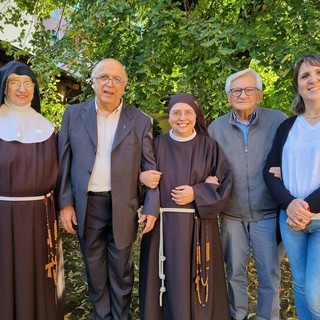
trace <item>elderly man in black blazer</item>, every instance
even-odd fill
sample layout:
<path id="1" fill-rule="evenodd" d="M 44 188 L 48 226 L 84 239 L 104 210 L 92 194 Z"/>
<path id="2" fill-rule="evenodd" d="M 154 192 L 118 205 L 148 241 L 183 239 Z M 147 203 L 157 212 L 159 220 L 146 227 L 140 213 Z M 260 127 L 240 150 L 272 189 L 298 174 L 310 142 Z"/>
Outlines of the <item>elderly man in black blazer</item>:
<path id="1" fill-rule="evenodd" d="M 60 171 L 58 185 L 58 206 L 60 210 L 60 221 L 67 232 L 73 233 L 77 230 L 87 272 L 89 295 L 93 304 L 95 319 L 108 319 L 127 320 L 134 277 L 133 272 L 132 245 L 136 238 L 138 226 L 137 211 L 141 205 L 142 195 L 139 183 L 139 172 L 147 170 L 151 170 L 156 168 L 152 145 L 152 123 L 150 117 L 137 109 L 126 105 L 122 98 L 127 81 L 127 74 L 122 64 L 114 59 L 103 59 L 93 68 L 91 79 L 96 98 L 86 102 L 70 106 L 66 109 L 58 139 Z M 159 190 L 146 188 L 143 206 L 145 228 L 142 232 L 147 232 L 152 229 L 159 211 Z"/>

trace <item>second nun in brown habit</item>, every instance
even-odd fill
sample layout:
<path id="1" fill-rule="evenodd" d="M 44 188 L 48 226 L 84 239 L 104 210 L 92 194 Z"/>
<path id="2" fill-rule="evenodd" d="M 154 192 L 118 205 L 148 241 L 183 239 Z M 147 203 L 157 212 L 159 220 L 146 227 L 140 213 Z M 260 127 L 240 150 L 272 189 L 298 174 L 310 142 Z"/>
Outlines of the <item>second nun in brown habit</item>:
<path id="1" fill-rule="evenodd" d="M 161 208 L 162 212 L 156 222 L 153 230 L 143 235 L 141 246 L 140 277 L 140 311 L 142 320 L 230 320 L 226 291 L 224 267 L 217 217 L 224 206 L 231 190 L 231 177 L 228 162 L 216 141 L 209 137 L 202 112 L 198 102 L 195 97 L 189 94 L 178 94 L 170 98 L 168 109 L 171 128 L 170 132 L 157 137 L 154 142 L 154 148 L 158 171 L 162 172 L 161 179 L 159 183 Z M 208 180 L 215 177 L 216 181 Z"/>

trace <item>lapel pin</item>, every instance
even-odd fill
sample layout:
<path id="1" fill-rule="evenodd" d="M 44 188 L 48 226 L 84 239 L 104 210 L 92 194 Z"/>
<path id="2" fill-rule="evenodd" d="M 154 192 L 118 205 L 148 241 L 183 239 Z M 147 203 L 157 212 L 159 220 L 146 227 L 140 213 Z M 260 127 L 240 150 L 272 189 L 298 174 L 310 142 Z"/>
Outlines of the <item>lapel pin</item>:
<path id="1" fill-rule="evenodd" d="M 123 131 L 126 127 L 127 126 L 123 126 L 122 130 L 123 128 Z"/>

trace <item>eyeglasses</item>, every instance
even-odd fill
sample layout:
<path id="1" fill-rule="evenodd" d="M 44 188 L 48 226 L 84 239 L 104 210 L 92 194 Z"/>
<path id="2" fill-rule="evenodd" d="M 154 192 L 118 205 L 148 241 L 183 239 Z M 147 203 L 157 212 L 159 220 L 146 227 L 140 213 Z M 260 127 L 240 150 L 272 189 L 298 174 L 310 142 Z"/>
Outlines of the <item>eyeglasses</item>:
<path id="1" fill-rule="evenodd" d="M 114 77 L 107 75 L 103 75 L 99 77 L 91 77 L 91 79 L 95 79 L 101 84 L 105 85 L 110 83 L 111 82 L 116 85 L 127 82 L 127 80 L 124 80 L 119 77 Z"/>
<path id="2" fill-rule="evenodd" d="M 237 97 L 241 96 L 242 92 L 244 91 L 247 96 L 253 96 L 257 91 L 261 91 L 257 88 L 255 87 L 248 87 L 244 88 L 238 88 L 230 89 L 229 94 L 230 92 L 232 96 Z"/>
<path id="3" fill-rule="evenodd" d="M 12 80 L 13 81 L 9 81 L 8 83 L 11 87 L 15 89 L 19 89 L 22 85 L 25 89 L 30 89 L 34 88 L 35 85 L 36 84 L 31 81 L 27 81 L 22 83 L 18 81 Z"/>
<path id="4" fill-rule="evenodd" d="M 191 118 L 197 117 L 196 116 L 195 112 L 190 110 L 190 111 L 183 112 L 176 110 L 171 112 L 170 111 L 169 116 L 172 116 L 174 118 L 181 118 L 183 114 L 184 116 L 185 117 L 190 119 Z"/>

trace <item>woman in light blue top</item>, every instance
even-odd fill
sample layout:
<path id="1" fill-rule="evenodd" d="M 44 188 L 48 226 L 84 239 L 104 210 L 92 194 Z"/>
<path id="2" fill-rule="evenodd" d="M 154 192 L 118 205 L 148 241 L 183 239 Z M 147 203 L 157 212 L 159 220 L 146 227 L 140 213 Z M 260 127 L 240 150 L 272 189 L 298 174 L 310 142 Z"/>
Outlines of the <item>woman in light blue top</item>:
<path id="1" fill-rule="evenodd" d="M 280 208 L 280 228 L 283 241 L 291 267 L 294 286 L 294 293 L 297 313 L 300 320 L 320 319 L 320 213 L 320 164 L 320 55 L 309 55 L 296 62 L 293 81 L 296 97 L 292 104 L 292 109 L 296 115 L 284 121 L 279 127 L 271 150 L 268 156 L 264 172 L 265 181 L 270 191 Z M 274 174 L 274 167 L 281 167 L 281 178 Z"/>

